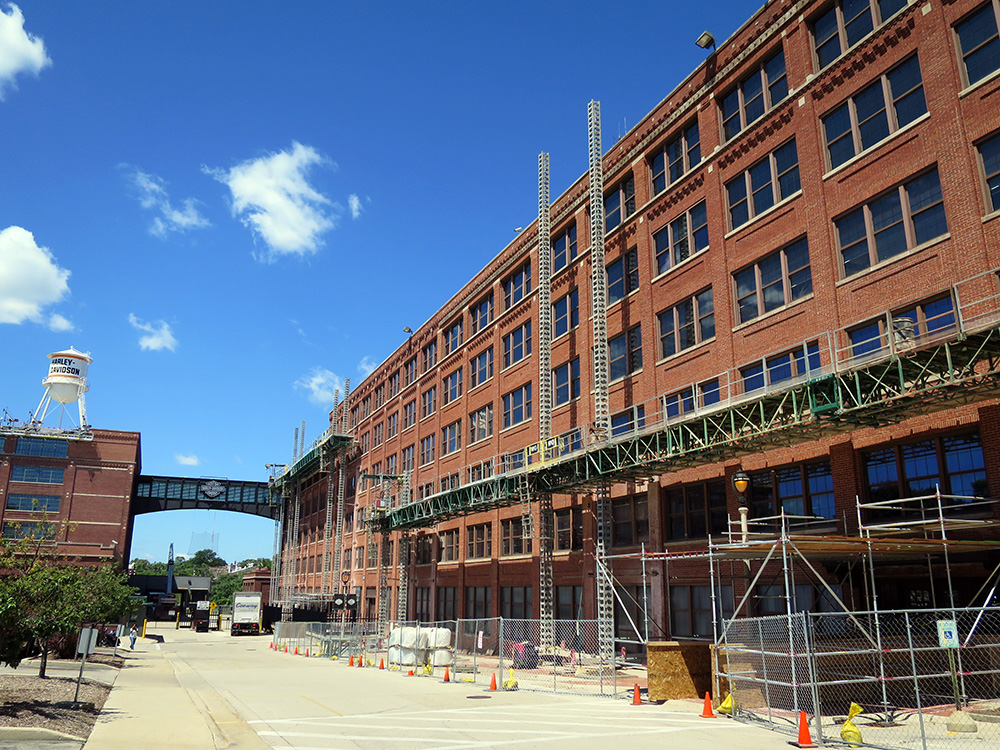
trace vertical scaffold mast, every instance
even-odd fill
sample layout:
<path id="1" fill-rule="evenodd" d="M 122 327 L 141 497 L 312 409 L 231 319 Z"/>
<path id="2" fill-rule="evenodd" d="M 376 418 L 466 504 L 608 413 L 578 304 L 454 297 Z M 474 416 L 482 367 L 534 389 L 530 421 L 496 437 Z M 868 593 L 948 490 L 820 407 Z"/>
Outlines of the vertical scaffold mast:
<path id="1" fill-rule="evenodd" d="M 591 264 L 591 304 L 594 408 L 594 437 L 598 440 L 607 440 L 610 435 L 609 388 L 606 306 L 604 186 L 602 158 L 600 103 L 592 100 L 588 106 L 590 242 Z M 597 530 L 596 534 L 598 635 L 600 657 L 605 664 L 611 660 L 614 648 L 613 635 L 613 594 L 609 580 L 601 574 L 600 567 L 610 549 L 610 488 L 605 483 L 597 488 L 595 495 Z"/>
<path id="2" fill-rule="evenodd" d="M 323 530 L 324 534 L 323 560 L 321 590 L 322 594 L 325 600 L 331 592 L 330 585 L 331 561 L 331 544 L 334 531 L 333 524 L 334 518 L 333 514 L 336 498 L 335 478 L 337 474 L 337 457 L 333 449 L 328 449 L 325 466 L 327 474 L 326 510 Z M 339 389 L 335 389 L 333 409 L 334 419 L 330 429 L 335 429 L 339 424 Z M 337 567 L 335 580 L 339 578 L 339 564 Z"/>
<path id="3" fill-rule="evenodd" d="M 539 372 L 538 385 L 539 440 L 543 454 L 549 450 L 548 443 L 551 433 L 552 391 L 551 362 L 551 275 L 552 271 L 551 250 L 549 154 L 544 152 L 538 158 L 538 334 L 538 364 Z M 543 650 L 550 651 L 553 645 L 553 511 L 551 494 L 542 493 L 537 495 L 539 510 L 539 570 L 540 644 Z"/>
<path id="4" fill-rule="evenodd" d="M 345 511 L 345 480 L 346 452 L 342 452 L 337 463 L 337 474 L 336 525 L 334 531 L 334 542 L 332 574 L 334 583 L 335 591 L 340 591 L 342 587 L 341 580 Z M 350 379 L 346 378 L 344 384 L 344 397 L 339 414 L 335 413 L 335 425 L 340 434 L 346 434 L 350 426 L 349 420 L 350 392 Z"/>

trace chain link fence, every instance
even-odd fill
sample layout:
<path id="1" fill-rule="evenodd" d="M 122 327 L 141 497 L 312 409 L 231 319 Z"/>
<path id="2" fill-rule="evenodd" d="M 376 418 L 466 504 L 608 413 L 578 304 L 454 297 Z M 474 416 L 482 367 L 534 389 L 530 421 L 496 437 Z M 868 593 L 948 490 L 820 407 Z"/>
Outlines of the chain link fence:
<path id="1" fill-rule="evenodd" d="M 735 717 L 795 734 L 800 710 L 808 714 L 812 740 L 887 748 L 1000 747 L 1000 608 L 835 613 L 812 613 L 731 620 L 724 632 L 718 662 L 721 689 L 732 693 Z M 843 729 L 853 703 L 863 710 Z"/>
<path id="2" fill-rule="evenodd" d="M 625 662 L 615 654 L 610 663 L 602 663 L 598 654 L 598 623 L 594 620 L 556 620 L 551 622 L 551 643 L 542 643 L 543 628 L 540 620 L 491 618 L 452 620 L 428 623 L 393 621 L 381 626 L 377 623 L 275 622 L 273 643 L 276 650 L 301 655 L 349 660 L 370 667 L 378 667 L 442 679 L 447 668 L 450 680 L 489 686 L 495 677 L 498 689 L 523 689 L 574 694 L 614 696 L 620 693 L 630 695 L 634 685 L 646 681 L 646 665 Z"/>

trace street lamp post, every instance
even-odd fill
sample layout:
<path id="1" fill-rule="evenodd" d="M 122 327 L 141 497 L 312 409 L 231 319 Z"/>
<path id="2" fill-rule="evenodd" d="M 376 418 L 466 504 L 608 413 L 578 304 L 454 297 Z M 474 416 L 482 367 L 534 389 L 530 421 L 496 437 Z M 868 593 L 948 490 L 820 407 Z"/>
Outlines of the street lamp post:
<path id="1" fill-rule="evenodd" d="M 746 493 L 750 485 L 750 477 L 740 468 L 732 477 L 732 481 L 733 487 L 737 495 L 739 502 L 740 522 L 742 542 L 746 544 L 748 536 L 748 509 Z"/>

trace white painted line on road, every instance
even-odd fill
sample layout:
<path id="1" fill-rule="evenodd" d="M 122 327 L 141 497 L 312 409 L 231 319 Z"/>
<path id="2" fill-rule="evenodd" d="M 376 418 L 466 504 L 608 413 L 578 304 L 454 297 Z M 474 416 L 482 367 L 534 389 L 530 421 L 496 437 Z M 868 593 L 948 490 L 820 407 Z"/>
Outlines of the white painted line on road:
<path id="1" fill-rule="evenodd" d="M 367 735 L 359 735 L 355 736 L 334 734 L 304 733 L 257 732 L 259 736 L 274 736 L 284 739 L 291 737 L 316 738 L 331 738 L 339 740 L 358 740 L 390 742 L 429 743 L 433 742 L 464 745 L 467 740 L 450 740 L 442 738 L 418 738 L 396 737 L 382 737 Z"/>
<path id="2" fill-rule="evenodd" d="M 404 729 L 416 722 L 447 722 L 451 724 L 463 724 L 472 723 L 478 726 L 488 725 L 509 726 L 511 720 L 503 717 L 509 716 L 517 720 L 521 726 L 566 726 L 567 722 L 554 720 L 550 721 L 528 718 L 515 712 L 496 715 L 453 718 L 433 718 L 409 716 L 403 717 L 391 713 L 383 714 L 378 721 L 378 726 L 393 729 Z M 691 720 L 668 720 L 655 717 L 642 717 L 629 720 L 627 726 L 640 728 L 669 727 L 685 724 L 708 726 L 702 722 Z M 314 727 L 360 726 L 365 727 L 373 726 L 371 718 L 361 718 L 354 716 L 347 716 L 342 719 L 332 720 L 328 717 L 322 720 L 315 720 L 308 722 L 307 726 Z M 584 727 L 607 728 L 607 721 L 593 723 L 578 721 L 573 721 L 573 727 Z M 304 724 L 301 720 L 289 719 L 287 720 L 274 720 L 266 722 L 273 725 L 282 724 Z M 383 722 L 388 719 L 404 719 L 409 723 L 398 726 L 387 725 Z M 731 727 L 736 728 L 734 724 L 719 724 L 715 728 Z M 516 731 L 503 728 L 502 731 Z"/>

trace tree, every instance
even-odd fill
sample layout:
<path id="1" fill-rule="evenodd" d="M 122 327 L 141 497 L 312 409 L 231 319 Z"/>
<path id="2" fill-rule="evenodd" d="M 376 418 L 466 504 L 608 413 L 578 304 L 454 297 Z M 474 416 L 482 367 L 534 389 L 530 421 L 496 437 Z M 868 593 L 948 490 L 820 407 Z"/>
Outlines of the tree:
<path id="1" fill-rule="evenodd" d="M 0 544 L 0 568 L 6 573 L 0 580 L 0 662 L 16 667 L 21 661 L 25 646 L 34 639 L 42 651 L 38 676 L 44 678 L 49 652 L 74 636 L 82 625 L 117 622 L 133 608 L 131 597 L 136 591 L 128 587 L 126 575 L 111 565 L 88 567 L 77 566 L 56 557 L 45 543 L 50 535 L 44 533 Z"/>
<path id="2" fill-rule="evenodd" d="M 232 603 L 233 593 L 242 590 L 243 572 L 222 574 L 214 579 L 211 584 L 210 597 L 213 602 L 220 605 L 228 605 Z"/>

